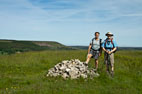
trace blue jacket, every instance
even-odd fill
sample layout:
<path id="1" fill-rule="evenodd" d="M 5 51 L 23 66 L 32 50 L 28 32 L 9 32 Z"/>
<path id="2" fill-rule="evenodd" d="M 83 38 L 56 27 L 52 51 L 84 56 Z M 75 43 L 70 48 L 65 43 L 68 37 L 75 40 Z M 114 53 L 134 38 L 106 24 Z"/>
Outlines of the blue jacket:
<path id="1" fill-rule="evenodd" d="M 112 42 L 110 42 L 112 41 L 107 39 L 105 40 L 104 40 L 102 44 L 102 48 L 104 48 L 109 51 L 110 51 L 114 48 L 118 47 L 116 42 L 113 38 Z M 107 42 L 105 41 L 107 40 Z M 112 43 L 113 42 L 113 45 Z"/>

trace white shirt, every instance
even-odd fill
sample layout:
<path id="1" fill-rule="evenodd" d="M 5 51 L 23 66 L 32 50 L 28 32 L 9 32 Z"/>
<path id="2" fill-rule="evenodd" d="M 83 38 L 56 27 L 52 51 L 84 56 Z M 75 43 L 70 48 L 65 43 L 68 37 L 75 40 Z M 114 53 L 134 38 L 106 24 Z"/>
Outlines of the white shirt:
<path id="1" fill-rule="evenodd" d="M 92 39 L 90 43 L 91 44 L 93 49 L 95 50 L 99 50 L 100 48 L 100 39 L 96 40 L 97 39 L 93 39 L 93 45 L 92 43 Z"/>

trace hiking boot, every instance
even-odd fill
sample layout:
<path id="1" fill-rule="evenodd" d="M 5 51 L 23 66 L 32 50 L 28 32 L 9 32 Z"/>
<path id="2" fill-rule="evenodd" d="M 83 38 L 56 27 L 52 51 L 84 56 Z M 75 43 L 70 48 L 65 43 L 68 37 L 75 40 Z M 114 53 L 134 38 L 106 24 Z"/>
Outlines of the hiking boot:
<path id="1" fill-rule="evenodd" d="M 88 67 L 88 65 L 85 61 L 83 64 L 87 67 Z"/>
<path id="2" fill-rule="evenodd" d="M 109 74 L 110 76 L 110 72 L 108 71 L 106 71 L 108 76 Z"/>

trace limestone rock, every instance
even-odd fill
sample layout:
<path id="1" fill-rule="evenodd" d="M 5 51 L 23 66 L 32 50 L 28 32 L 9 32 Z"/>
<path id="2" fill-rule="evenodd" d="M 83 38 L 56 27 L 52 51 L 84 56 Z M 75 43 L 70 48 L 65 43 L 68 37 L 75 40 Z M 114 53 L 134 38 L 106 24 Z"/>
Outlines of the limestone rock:
<path id="1" fill-rule="evenodd" d="M 59 76 L 63 77 L 64 79 L 68 78 L 75 79 L 80 78 L 78 77 L 86 78 L 90 76 L 93 77 L 97 77 L 100 75 L 95 71 L 97 70 L 93 69 L 89 70 L 88 67 L 89 66 L 84 65 L 84 63 L 77 59 L 73 60 L 73 59 L 69 60 L 65 60 L 60 63 L 56 64 L 53 68 L 49 69 L 47 75 L 48 76 L 54 77 Z"/>

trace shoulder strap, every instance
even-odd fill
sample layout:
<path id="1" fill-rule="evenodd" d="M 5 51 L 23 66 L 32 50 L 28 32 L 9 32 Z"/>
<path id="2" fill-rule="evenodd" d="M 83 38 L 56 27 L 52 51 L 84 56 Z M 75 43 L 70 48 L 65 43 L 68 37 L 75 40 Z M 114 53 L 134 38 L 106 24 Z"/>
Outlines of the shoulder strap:
<path id="1" fill-rule="evenodd" d="M 102 41 L 102 39 L 100 39 L 100 44 Z"/>
<path id="2" fill-rule="evenodd" d="M 114 49 L 113 37 L 111 40 L 111 42 L 113 46 Z"/>
<path id="3" fill-rule="evenodd" d="M 108 39 L 106 39 L 105 42 L 104 48 L 106 48 L 106 44 Z"/>
<path id="4" fill-rule="evenodd" d="M 113 45 L 113 39 L 112 37 L 111 42 Z"/>
<path id="5" fill-rule="evenodd" d="M 102 39 L 100 39 L 100 47 L 101 49 L 101 45 Z"/>
<path id="6" fill-rule="evenodd" d="M 93 42 L 95 38 L 93 38 L 92 40 L 92 44 L 93 46 Z"/>
<path id="7" fill-rule="evenodd" d="M 93 42 L 95 38 L 92 39 L 91 49 L 92 49 L 93 43 Z"/>

